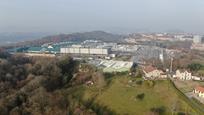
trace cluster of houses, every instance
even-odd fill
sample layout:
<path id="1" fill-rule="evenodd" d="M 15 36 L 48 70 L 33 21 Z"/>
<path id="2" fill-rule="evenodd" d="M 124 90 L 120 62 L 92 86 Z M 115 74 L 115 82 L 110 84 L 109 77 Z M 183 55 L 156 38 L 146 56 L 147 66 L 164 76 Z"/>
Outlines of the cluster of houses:
<path id="1" fill-rule="evenodd" d="M 186 70 L 177 70 L 175 74 L 174 76 L 173 74 L 173 78 L 181 80 L 195 80 L 200 81 L 204 80 L 202 77 L 194 76 L 193 77 L 192 73 Z"/>
<path id="2" fill-rule="evenodd" d="M 162 79 L 167 78 L 168 74 L 167 73 L 169 71 L 165 72 L 163 71 L 156 68 L 157 67 L 150 66 L 147 66 L 143 67 L 143 72 L 145 75 L 144 77 L 147 79 Z M 194 76 L 193 77 L 192 73 L 186 70 L 176 70 L 176 72 L 172 75 L 169 74 L 172 78 L 179 80 L 192 80 L 203 81 L 204 79 L 202 77 Z"/>
<path id="3" fill-rule="evenodd" d="M 165 79 L 169 76 L 168 75 L 167 73 L 152 66 L 146 66 L 144 67 L 143 68 L 144 78 L 147 79 Z M 176 70 L 175 74 L 171 76 L 172 78 L 177 80 L 181 80 L 186 81 L 184 80 L 189 80 L 204 81 L 204 79 L 201 77 L 193 76 L 192 73 L 186 70 Z M 197 95 L 199 97 L 200 97 L 204 98 L 204 87 L 200 86 L 199 86 L 195 88 L 194 87 L 193 93 Z"/>

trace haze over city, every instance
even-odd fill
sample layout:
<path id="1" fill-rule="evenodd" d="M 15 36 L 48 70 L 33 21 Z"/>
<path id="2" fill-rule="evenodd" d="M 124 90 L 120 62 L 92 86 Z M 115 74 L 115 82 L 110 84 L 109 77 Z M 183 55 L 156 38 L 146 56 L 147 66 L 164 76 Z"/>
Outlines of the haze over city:
<path id="1" fill-rule="evenodd" d="M 204 34 L 203 30 L 204 30 L 204 0 L 100 0 L 102 1 L 94 0 L 11 0 L 0 0 L 0 32 L 33 32 L 56 33 L 65 33 L 80 32 L 98 30 L 102 30 L 114 33 L 148 32 L 188 32 L 193 33 Z"/>
<path id="2" fill-rule="evenodd" d="M 204 0 L 0 0 L 0 115 L 204 115 L 204 7 Z"/>

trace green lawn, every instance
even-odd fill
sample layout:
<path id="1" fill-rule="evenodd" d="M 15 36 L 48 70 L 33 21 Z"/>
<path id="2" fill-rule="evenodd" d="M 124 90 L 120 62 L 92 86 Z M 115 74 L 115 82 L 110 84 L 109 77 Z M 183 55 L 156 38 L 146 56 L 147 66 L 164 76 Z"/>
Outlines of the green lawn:
<path id="1" fill-rule="evenodd" d="M 110 85 L 105 89 L 103 91 L 100 95 L 97 90 L 94 86 L 90 88 L 86 88 L 85 92 L 84 93 L 84 100 L 86 100 L 89 98 L 96 96 L 95 101 L 95 103 L 105 106 L 114 111 L 118 114 L 140 115 L 147 115 L 151 114 L 150 108 L 159 108 L 163 107 L 164 113 L 165 114 L 172 114 L 173 107 L 176 112 L 187 112 L 193 115 L 197 115 L 195 111 L 183 100 L 178 96 L 176 90 L 167 80 L 161 81 L 156 81 L 154 86 L 149 86 L 146 80 L 140 86 L 134 82 L 132 83 L 127 82 L 132 78 L 124 77 L 114 77 Z M 135 97 L 139 94 L 143 94 L 144 92 L 144 98 L 141 100 Z"/>
<path id="2" fill-rule="evenodd" d="M 204 75 L 204 68 L 203 68 L 199 70 L 198 73 L 202 75 Z"/>

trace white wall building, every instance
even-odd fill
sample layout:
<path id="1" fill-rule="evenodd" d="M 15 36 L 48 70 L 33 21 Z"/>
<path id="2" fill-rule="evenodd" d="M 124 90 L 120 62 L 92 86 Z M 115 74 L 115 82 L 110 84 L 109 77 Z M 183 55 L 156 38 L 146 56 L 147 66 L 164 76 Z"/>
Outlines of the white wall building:
<path id="1" fill-rule="evenodd" d="M 195 88 L 193 92 L 199 97 L 200 97 L 204 98 L 204 87 L 199 86 Z"/>
<path id="2" fill-rule="evenodd" d="M 192 76 L 192 79 L 197 81 L 201 81 L 203 79 L 200 77 L 196 76 Z"/>
<path id="3" fill-rule="evenodd" d="M 110 49 L 108 48 L 96 48 L 82 47 L 69 47 L 65 48 L 60 48 L 60 53 L 67 54 L 65 53 L 72 54 L 81 54 L 96 55 L 108 55 L 110 53 Z"/>
<path id="4" fill-rule="evenodd" d="M 196 44 L 202 43 L 202 36 L 196 35 L 193 37 L 193 42 Z"/>
<path id="5" fill-rule="evenodd" d="M 144 67 L 143 71 L 145 75 L 146 78 L 152 78 L 150 79 L 155 78 L 167 78 L 167 75 L 165 74 L 164 73 L 162 70 L 159 70 L 151 66 L 147 66 L 145 67 Z"/>
<path id="6" fill-rule="evenodd" d="M 192 80 L 193 78 L 191 73 L 185 70 L 186 71 L 177 70 L 175 76 L 173 76 L 181 80 Z"/>

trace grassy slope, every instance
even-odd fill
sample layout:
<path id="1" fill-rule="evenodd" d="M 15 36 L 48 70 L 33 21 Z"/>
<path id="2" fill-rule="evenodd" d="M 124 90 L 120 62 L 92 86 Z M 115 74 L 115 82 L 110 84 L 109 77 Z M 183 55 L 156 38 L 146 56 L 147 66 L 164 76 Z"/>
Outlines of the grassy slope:
<path id="1" fill-rule="evenodd" d="M 171 110 L 173 106 L 173 105 L 177 107 L 177 112 L 182 111 L 184 112 L 187 111 L 192 114 L 196 114 L 194 110 L 184 101 L 177 95 L 175 89 L 170 85 L 168 81 L 157 81 L 155 86 L 153 88 L 149 87 L 146 83 L 144 83 L 140 86 L 141 85 L 137 85 L 133 87 L 128 85 L 128 80 L 131 78 L 123 77 L 117 77 L 119 78 L 115 78 L 108 88 L 100 95 L 97 96 L 95 101 L 101 105 L 106 106 L 112 110 L 119 114 L 138 114 L 142 115 L 149 114 L 151 108 L 155 107 L 155 108 L 163 106 L 165 106 L 165 113 L 167 114 L 171 114 Z M 86 99 L 98 94 L 98 91 L 93 87 L 86 90 L 84 97 Z M 138 94 L 142 93 L 146 94 L 143 100 L 139 100 L 135 98 Z"/>

